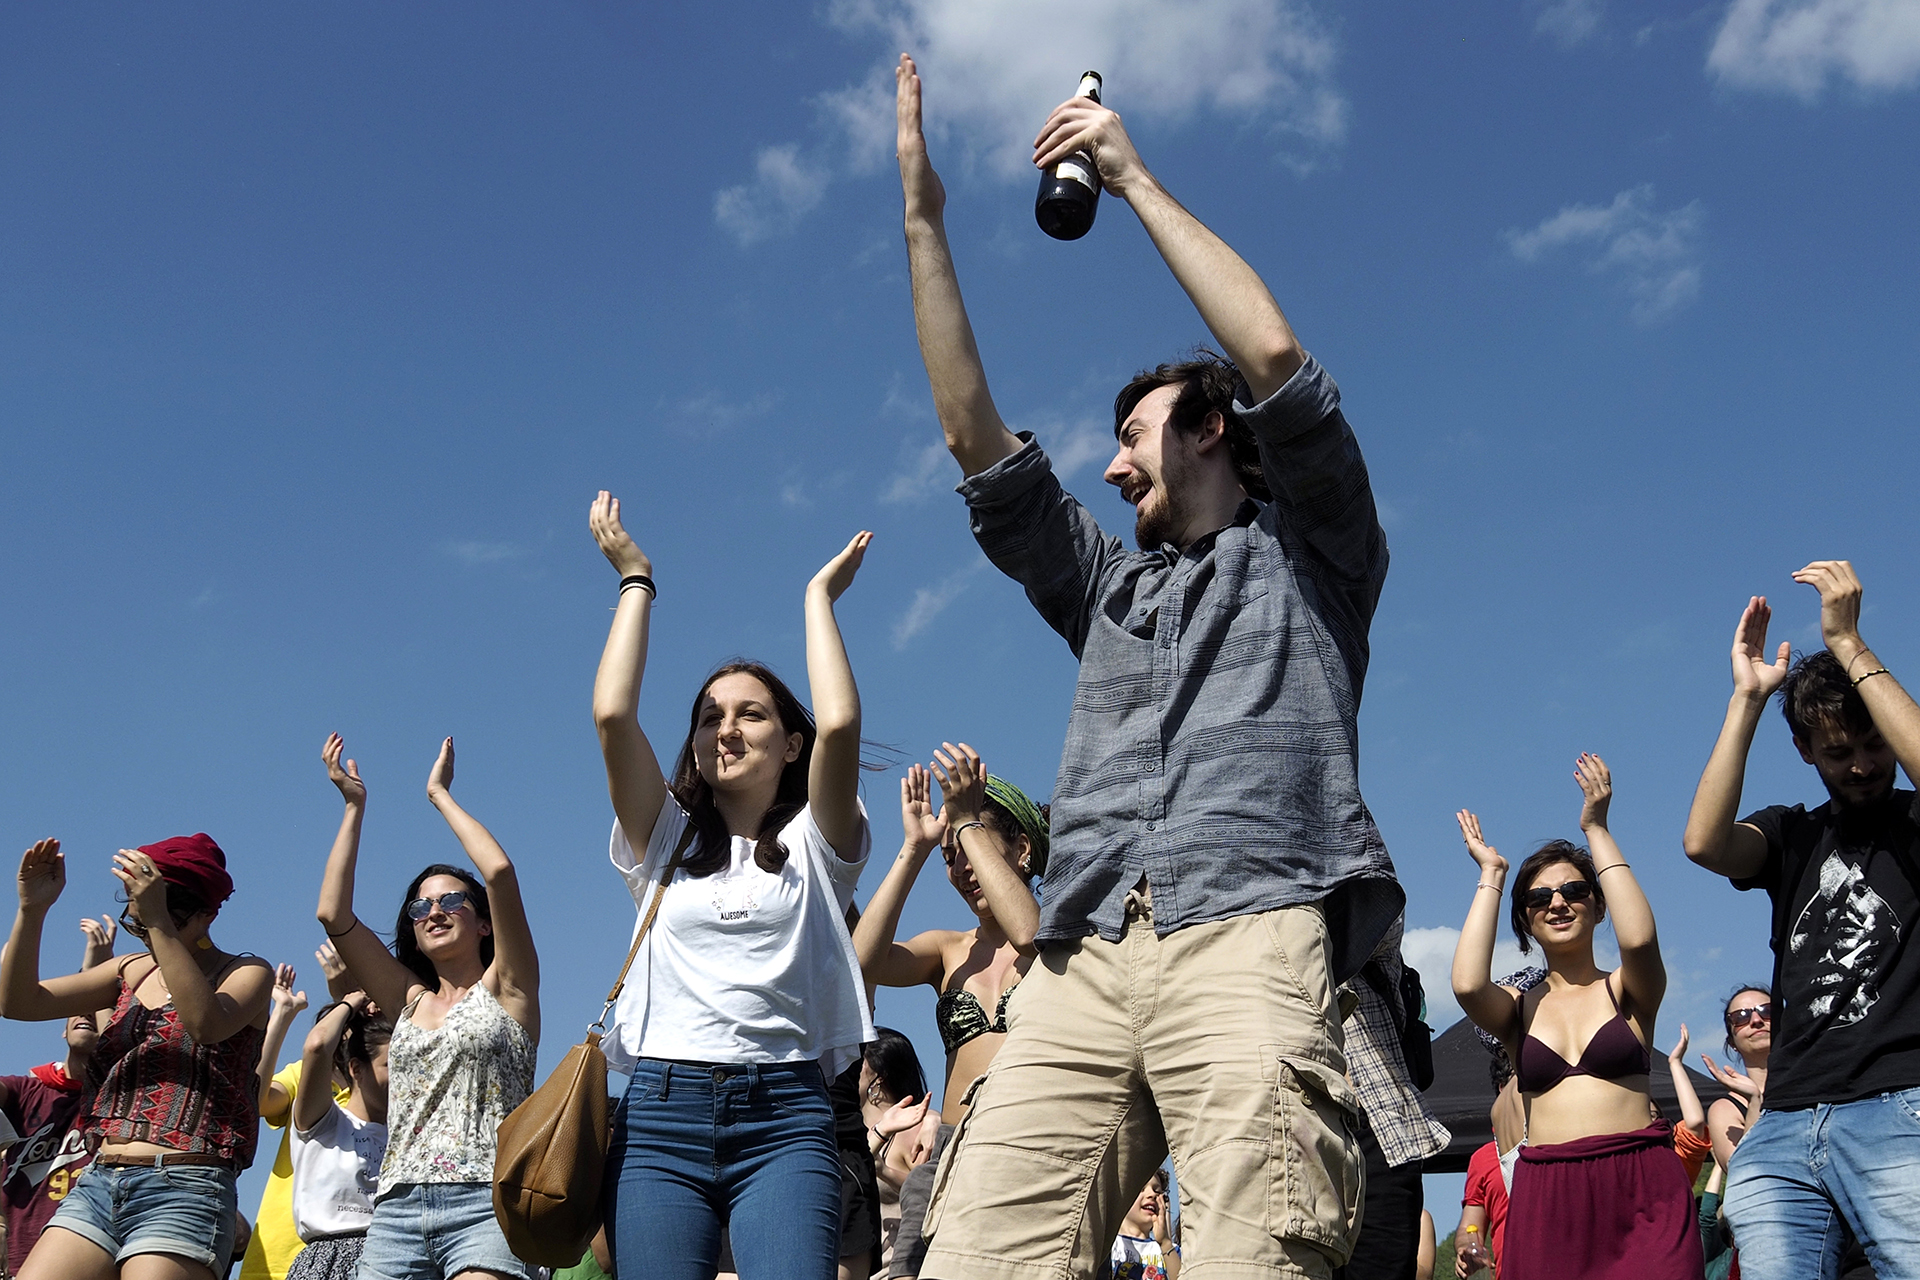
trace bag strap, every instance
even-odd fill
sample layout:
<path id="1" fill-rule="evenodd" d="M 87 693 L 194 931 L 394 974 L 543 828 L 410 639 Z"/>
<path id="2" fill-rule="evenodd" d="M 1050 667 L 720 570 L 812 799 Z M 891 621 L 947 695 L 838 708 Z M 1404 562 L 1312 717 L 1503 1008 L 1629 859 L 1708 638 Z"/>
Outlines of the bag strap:
<path id="1" fill-rule="evenodd" d="M 677 847 L 664 872 L 641 922 L 615 983 L 609 993 L 600 1016 L 589 1028 L 590 1032 L 596 1030 L 605 1031 L 605 1019 L 610 1015 L 623 989 L 627 975 L 658 914 L 666 889 L 681 864 L 683 855 L 697 834 L 690 820 L 682 833 Z"/>

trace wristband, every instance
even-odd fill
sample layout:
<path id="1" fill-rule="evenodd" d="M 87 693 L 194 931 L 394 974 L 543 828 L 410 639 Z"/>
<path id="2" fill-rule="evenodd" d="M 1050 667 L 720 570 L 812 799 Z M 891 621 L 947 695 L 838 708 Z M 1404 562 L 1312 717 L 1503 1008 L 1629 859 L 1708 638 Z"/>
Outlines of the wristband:
<path id="1" fill-rule="evenodd" d="M 328 930 L 323 930 L 330 939 L 336 939 L 344 937 L 353 932 L 361 925 L 357 918 L 346 929 L 338 933 Z"/>
<path id="2" fill-rule="evenodd" d="M 1502 887 L 1497 885 L 1488 884 L 1484 882 L 1479 882 L 1476 887 L 1476 891 L 1479 889 L 1490 889 L 1498 894 L 1503 892 Z"/>
<path id="3" fill-rule="evenodd" d="M 623 596 L 628 589 L 635 587 L 643 588 L 647 593 L 650 599 L 657 599 L 657 587 L 649 575 L 643 574 L 633 574 L 623 577 L 620 584 L 619 593 Z"/>
<path id="4" fill-rule="evenodd" d="M 1596 872 L 1596 876 L 1603 873 L 1607 870 L 1616 869 L 1630 869 L 1630 863 L 1624 862 L 1613 864 L 1603 868 L 1599 868 Z"/>
<path id="5" fill-rule="evenodd" d="M 1852 685 L 1856 688 L 1866 680 L 1878 675 L 1885 674 L 1890 674 L 1889 670 L 1883 667 L 1865 673 L 1860 677 L 1851 681 Z"/>
<path id="6" fill-rule="evenodd" d="M 980 828 L 985 829 L 987 825 L 984 821 L 976 819 L 965 822 L 955 829 L 954 834 L 956 842 L 965 831 L 971 828 Z"/>

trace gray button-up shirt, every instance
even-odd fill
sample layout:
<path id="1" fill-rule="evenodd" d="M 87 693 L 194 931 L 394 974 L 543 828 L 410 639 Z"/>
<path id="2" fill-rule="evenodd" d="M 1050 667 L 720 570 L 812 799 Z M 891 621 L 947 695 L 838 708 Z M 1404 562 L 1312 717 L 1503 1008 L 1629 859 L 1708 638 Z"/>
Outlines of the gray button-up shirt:
<path id="1" fill-rule="evenodd" d="M 1062 487 L 1029 433 L 1021 450 L 961 483 L 975 535 L 988 559 L 1021 585 L 1046 622 L 1064 637 L 1081 664 L 1054 795 L 1039 941 L 1122 935 L 1126 893 L 1144 874 L 1152 892 L 1156 932 L 1303 903 L 1321 903 L 1327 915 L 1335 981 L 1354 975 L 1403 907 L 1404 895 L 1358 784 L 1357 713 L 1368 656 L 1368 629 L 1389 562 L 1365 465 L 1330 378 L 1311 357 L 1286 385 L 1253 409 L 1235 405 L 1254 431 L 1273 503 L 1244 502 L 1231 525 L 1180 550 L 1129 551 Z"/>

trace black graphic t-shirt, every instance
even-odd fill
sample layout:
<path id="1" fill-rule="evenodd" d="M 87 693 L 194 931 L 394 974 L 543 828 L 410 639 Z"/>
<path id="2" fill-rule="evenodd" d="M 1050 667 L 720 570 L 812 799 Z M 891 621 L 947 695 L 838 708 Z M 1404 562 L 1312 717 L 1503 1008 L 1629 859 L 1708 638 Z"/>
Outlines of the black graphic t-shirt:
<path id="1" fill-rule="evenodd" d="M 1767 836 L 1769 857 L 1759 875 L 1732 883 L 1739 889 L 1763 888 L 1772 896 L 1776 1002 L 1765 1107 L 1790 1109 L 1849 1101 L 1920 1086 L 1920 949 L 1910 945 L 1920 904 L 1914 869 L 1920 866 L 1920 794 L 1897 789 L 1885 801 L 1855 808 L 1772 806 L 1742 820 Z"/>

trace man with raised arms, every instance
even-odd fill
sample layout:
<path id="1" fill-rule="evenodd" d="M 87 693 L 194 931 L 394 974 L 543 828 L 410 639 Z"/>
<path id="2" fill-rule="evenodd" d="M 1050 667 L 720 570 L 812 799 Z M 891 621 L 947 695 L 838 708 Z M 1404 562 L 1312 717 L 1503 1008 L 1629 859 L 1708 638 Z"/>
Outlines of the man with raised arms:
<path id="1" fill-rule="evenodd" d="M 918 337 L 946 443 L 960 465 L 973 531 L 989 559 L 1016 581 L 1081 662 L 1055 794 L 1037 962 L 1011 1006 L 1009 1033 L 942 1167 L 926 1226 L 933 1239 L 922 1277 L 1093 1277 L 1108 1266 L 1109 1246 L 1136 1193 L 1171 1149 L 1183 1207 L 1185 1277 L 1325 1276 L 1351 1252 L 1361 1183 L 1356 1101 L 1346 1078 L 1335 987 L 1356 974 L 1405 901 L 1358 785 L 1357 709 L 1387 553 L 1364 463 L 1331 379 L 1303 350 L 1261 278 L 1147 172 L 1115 112 L 1082 98 L 1055 109 L 1034 145 L 1041 168 L 1082 149 L 1093 157 L 1106 190 L 1129 203 L 1224 352 L 1139 374 L 1116 399 L 1117 452 L 1104 475 L 1133 509 L 1139 551 L 1129 552 L 1062 488 L 1035 441 L 1009 432 L 992 403 L 943 230 L 944 190 L 927 157 L 916 66 L 903 55 L 898 70 L 898 149 Z"/>
<path id="2" fill-rule="evenodd" d="M 1860 1241 L 1879 1280 L 1920 1278 L 1920 950 L 1912 944 L 1920 903 L 1920 794 L 1896 787 L 1898 768 L 1920 779 L 1920 706 L 1860 635 L 1862 586 L 1849 561 L 1813 561 L 1792 578 L 1819 591 L 1823 648 L 1789 665 L 1789 644 L 1768 653 L 1769 605 L 1752 596 L 1738 624 L 1732 650 L 1733 696 L 1694 798 L 1683 840 L 1688 858 L 1743 890 L 1764 889 L 1772 900 L 1773 1001 L 1757 1003 L 1749 991 L 1729 1014 L 1729 1030 L 1764 1020 L 1772 1037 L 1762 1088 L 1762 1112 L 1732 1151 L 1723 1204 L 1748 1280 L 1831 1280 L 1839 1271 L 1845 1227 Z M 1798 755 L 1815 770 L 1829 798 L 1815 809 L 1773 804 L 1736 821 L 1749 751 L 1767 700 L 1777 692 Z"/>

